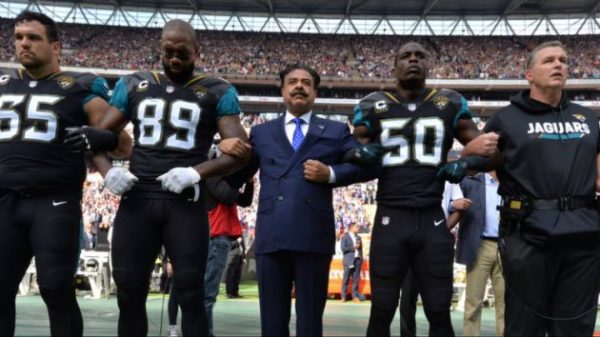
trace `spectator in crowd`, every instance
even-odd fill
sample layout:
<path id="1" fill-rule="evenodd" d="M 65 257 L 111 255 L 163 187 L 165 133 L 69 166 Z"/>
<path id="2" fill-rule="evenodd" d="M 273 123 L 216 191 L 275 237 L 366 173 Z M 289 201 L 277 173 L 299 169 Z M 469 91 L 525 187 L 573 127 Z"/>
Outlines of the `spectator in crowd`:
<path id="1" fill-rule="evenodd" d="M 96 247 L 96 233 L 94 233 L 92 224 L 88 221 L 87 220 L 84 224 L 83 241 L 83 249 L 86 250 L 94 250 Z"/>
<path id="2" fill-rule="evenodd" d="M 252 75 L 274 75 L 286 64 L 302 61 L 315 68 L 321 76 L 344 78 L 375 78 L 388 79 L 393 78 L 393 66 L 387 61 L 395 55 L 397 46 L 408 41 L 406 37 L 392 36 L 345 36 L 329 34 L 291 34 L 209 31 L 197 39 L 201 50 L 195 64 L 200 72 L 222 75 L 229 74 Z M 421 43 L 430 49 L 434 58 L 427 77 L 437 79 L 516 79 L 521 77 L 525 69 L 526 53 L 547 37 L 463 36 L 458 37 L 434 36 L 410 39 Z M 160 68 L 158 49 L 161 31 L 156 28 L 125 27 L 72 24 L 60 24 L 61 29 L 65 31 L 63 45 L 62 63 L 66 65 L 107 69 L 151 70 Z M 572 78 L 600 78 L 600 57 L 595 51 L 596 38 L 592 36 L 560 36 L 571 53 L 577 57 L 569 61 Z M 9 20 L 0 19 L 0 41 L 5 46 L 9 46 L 10 37 Z M 0 52 L 0 61 L 15 62 L 11 48 L 2 48 Z M 328 45 L 327 49 L 302 47 L 308 45 Z"/>

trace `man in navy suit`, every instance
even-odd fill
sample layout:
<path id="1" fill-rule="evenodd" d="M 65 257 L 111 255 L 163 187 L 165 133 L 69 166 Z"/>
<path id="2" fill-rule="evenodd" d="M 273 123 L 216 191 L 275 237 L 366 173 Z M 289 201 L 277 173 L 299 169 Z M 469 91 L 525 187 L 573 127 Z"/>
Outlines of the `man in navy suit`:
<path id="1" fill-rule="evenodd" d="M 464 196 L 472 200 L 472 206 L 464 212 L 464 216 L 459 227 L 456 254 L 456 261 L 467 266 L 466 291 L 463 332 L 465 336 L 479 336 L 480 332 L 481 315 L 487 280 L 491 277 L 494 293 L 496 316 L 496 331 L 499 336 L 504 335 L 504 306 L 505 287 L 498 251 L 499 212 L 496 208 L 500 201 L 500 197 L 497 193 L 499 184 L 494 170 L 488 173 L 480 173 L 472 177 L 465 178 L 460 184 Z"/>
<path id="2" fill-rule="evenodd" d="M 361 145 L 353 139 L 346 124 L 316 117 L 311 111 L 315 100 L 320 79 L 318 73 L 308 66 L 295 64 L 287 67 L 280 73 L 281 91 L 287 110 L 284 116 L 251 128 L 250 139 L 253 153 L 251 163 L 237 175 L 247 177 L 260 168 L 260 191 L 257 216 L 255 249 L 260 302 L 262 336 L 289 336 L 289 327 L 292 287 L 295 286 L 296 304 L 296 335 L 301 336 L 322 336 L 322 318 L 327 296 L 329 269 L 335 245 L 334 213 L 332 203 L 332 188 L 372 179 L 377 175 L 377 165 L 359 166 L 343 162 L 344 155 Z M 222 142 L 219 147 L 225 153 L 235 155 L 235 147 L 225 148 L 226 142 Z"/>
<path id="3" fill-rule="evenodd" d="M 343 253 L 343 261 L 344 269 L 342 285 L 341 299 L 342 303 L 346 301 L 348 283 L 351 275 L 352 277 L 352 297 L 354 302 L 359 302 L 365 299 L 360 293 L 358 289 L 363 258 L 362 242 L 361 237 L 357 234 L 359 228 L 356 223 L 352 223 L 349 225 L 348 232 L 341 238 L 341 249 Z"/>

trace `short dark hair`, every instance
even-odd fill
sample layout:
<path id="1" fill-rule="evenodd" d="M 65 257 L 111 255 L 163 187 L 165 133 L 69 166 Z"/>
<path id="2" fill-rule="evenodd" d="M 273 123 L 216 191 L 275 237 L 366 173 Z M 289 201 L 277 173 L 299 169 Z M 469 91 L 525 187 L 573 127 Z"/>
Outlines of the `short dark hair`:
<path id="1" fill-rule="evenodd" d="M 551 41 L 547 41 L 540 44 L 535 47 L 528 55 L 526 61 L 526 66 L 529 70 L 532 66 L 533 61 L 538 52 L 543 49 L 551 47 L 558 47 L 562 49 L 566 52 L 566 48 L 564 44 L 557 40 L 553 40 Z"/>
<path id="2" fill-rule="evenodd" d="M 400 51 L 406 46 L 410 44 L 414 44 L 417 45 L 422 48 L 425 52 L 426 57 L 429 58 L 430 56 L 429 50 L 424 46 L 420 43 L 415 41 L 410 41 L 406 43 L 405 43 L 399 47 L 395 54 L 394 59 L 394 67 L 397 67 L 398 63 L 398 59 L 400 54 Z"/>
<path id="3" fill-rule="evenodd" d="M 279 75 L 282 88 L 284 85 L 284 80 L 287 75 L 293 71 L 298 69 L 307 71 L 311 76 L 313 79 L 313 86 L 315 89 L 319 86 L 320 82 L 320 77 L 316 70 L 304 64 L 300 64 L 296 63 L 294 64 L 290 64 L 285 67 L 282 71 L 280 71 Z"/>
<path id="4" fill-rule="evenodd" d="M 28 21 L 36 21 L 43 25 L 46 29 L 47 38 L 49 42 L 54 42 L 59 41 L 59 36 L 57 27 L 55 21 L 46 15 L 41 13 L 29 11 L 26 10 L 20 13 L 15 19 L 15 26 L 23 22 Z"/>

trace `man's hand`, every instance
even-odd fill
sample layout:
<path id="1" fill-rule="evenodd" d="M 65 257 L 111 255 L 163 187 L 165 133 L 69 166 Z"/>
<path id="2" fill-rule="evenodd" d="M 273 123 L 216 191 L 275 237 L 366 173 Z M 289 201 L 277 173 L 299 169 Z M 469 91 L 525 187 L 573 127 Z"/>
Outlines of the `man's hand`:
<path id="1" fill-rule="evenodd" d="M 251 154 L 251 146 L 247 143 L 239 138 L 225 138 L 227 139 L 222 139 L 218 146 L 218 148 L 221 152 L 236 158 L 244 159 L 248 158 Z"/>
<path id="2" fill-rule="evenodd" d="M 472 201 L 470 199 L 466 198 L 459 198 L 461 199 L 457 199 L 451 202 L 452 207 L 456 210 L 459 211 L 463 211 L 467 209 L 472 205 Z"/>
<path id="3" fill-rule="evenodd" d="M 312 182 L 321 183 L 328 183 L 330 178 L 330 171 L 328 166 L 316 160 L 312 160 L 308 159 L 304 164 L 304 175 L 305 179 Z"/>
<path id="4" fill-rule="evenodd" d="M 104 181 L 104 186 L 110 190 L 114 194 L 119 196 L 131 189 L 134 184 L 139 179 L 126 169 L 122 167 L 112 167 L 106 174 Z"/>
<path id="5" fill-rule="evenodd" d="M 174 193 L 179 194 L 185 189 L 197 183 L 201 180 L 201 176 L 194 168 L 190 167 L 177 167 L 173 168 L 166 173 L 160 176 L 155 180 L 162 181 L 162 189 L 170 191 Z"/>
<path id="6" fill-rule="evenodd" d="M 172 265 L 170 261 L 167 261 L 166 266 L 167 277 L 169 278 L 173 277 L 173 270 Z"/>
<path id="7" fill-rule="evenodd" d="M 460 183 L 467 174 L 468 166 L 466 161 L 462 158 L 455 161 L 446 164 L 439 169 L 437 173 L 436 177 L 441 180 L 446 180 L 452 183 Z"/>
<path id="8" fill-rule="evenodd" d="M 79 127 L 67 128 L 67 132 L 64 141 L 64 145 L 70 150 L 75 153 L 79 153 L 87 151 L 110 151 L 117 148 L 119 141 L 118 137 L 113 131 L 101 129 L 93 127 L 83 126 Z"/>
<path id="9" fill-rule="evenodd" d="M 343 161 L 353 163 L 359 165 L 369 165 L 381 163 L 380 162 L 385 152 L 385 149 L 380 144 L 376 143 L 370 143 L 366 144 L 363 144 L 352 149 L 346 152 L 344 155 Z"/>
<path id="10" fill-rule="evenodd" d="M 473 155 L 489 156 L 493 154 L 497 147 L 499 139 L 499 135 L 493 131 L 488 133 L 482 134 L 468 142 L 462 152 L 462 156 Z"/>

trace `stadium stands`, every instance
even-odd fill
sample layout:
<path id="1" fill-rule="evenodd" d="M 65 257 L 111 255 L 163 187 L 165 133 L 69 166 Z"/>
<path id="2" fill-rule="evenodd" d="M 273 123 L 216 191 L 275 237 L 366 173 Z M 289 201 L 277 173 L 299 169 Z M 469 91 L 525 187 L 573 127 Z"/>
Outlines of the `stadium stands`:
<path id="1" fill-rule="evenodd" d="M 536 44 L 553 37 L 525 37 L 521 36 L 499 37 L 480 36 L 472 37 L 424 37 L 345 35 L 259 33 L 207 31 L 198 31 L 198 41 L 200 45 L 200 56 L 196 64 L 198 70 L 208 73 L 274 75 L 286 64 L 300 61 L 316 68 L 322 76 L 345 78 L 391 78 L 393 66 L 390 62 L 398 46 L 410 40 L 415 40 L 427 46 L 434 54 L 435 62 L 431 67 L 429 77 L 437 79 L 510 79 L 521 78 L 527 52 Z M 69 24 L 61 24 L 63 43 L 62 65 L 112 69 L 160 69 L 158 49 L 160 30 L 152 28 L 139 28 Z M 560 36 L 560 40 L 567 45 L 572 56 L 570 68 L 571 78 L 600 79 L 600 56 L 596 52 L 597 36 Z M 0 41 L 2 45 L 11 47 L 0 49 L 0 62 L 14 62 L 14 54 L 12 46 L 12 21 L 0 18 Z"/>

